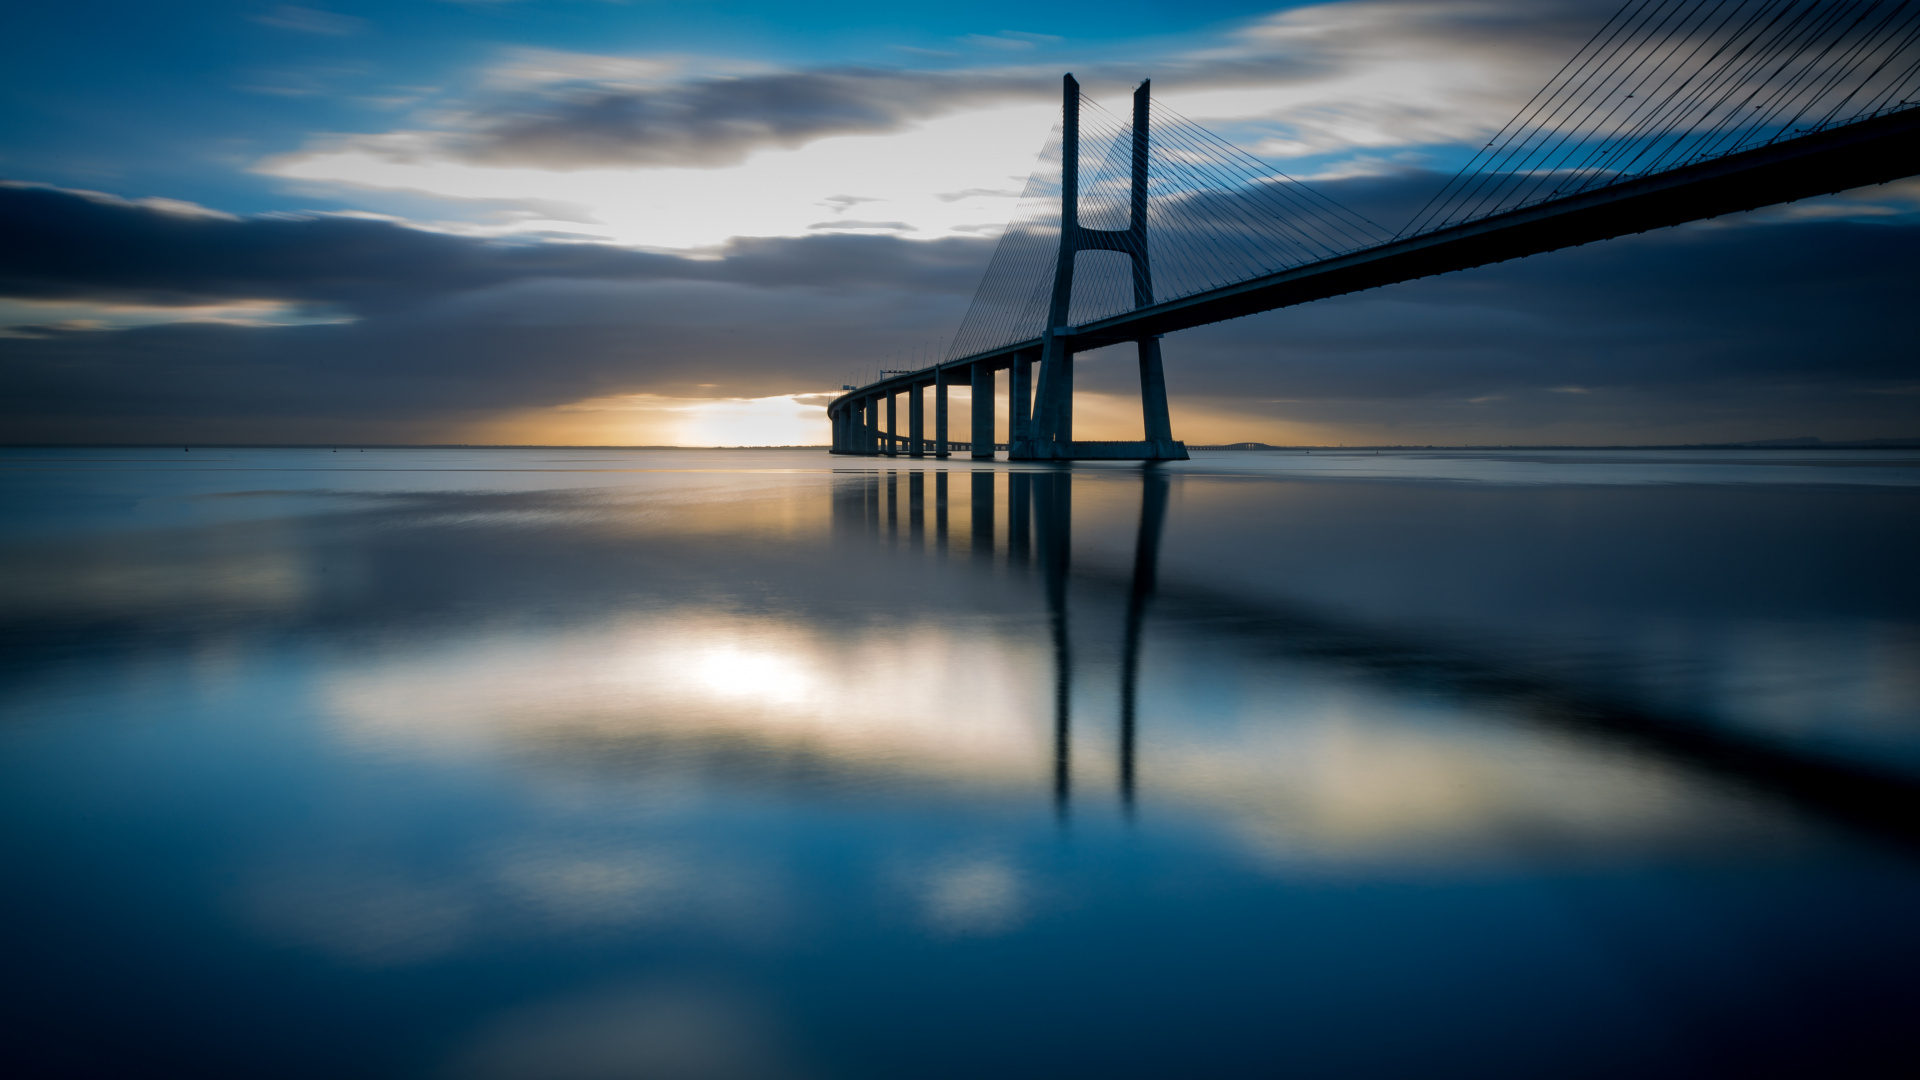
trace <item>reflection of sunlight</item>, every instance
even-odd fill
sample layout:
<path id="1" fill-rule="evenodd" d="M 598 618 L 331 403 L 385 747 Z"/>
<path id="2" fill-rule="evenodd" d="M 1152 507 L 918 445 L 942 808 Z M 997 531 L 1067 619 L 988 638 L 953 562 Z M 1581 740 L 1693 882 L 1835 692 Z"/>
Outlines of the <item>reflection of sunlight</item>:
<path id="1" fill-rule="evenodd" d="M 690 614 L 563 636 L 469 642 L 431 655 L 402 655 L 337 676 L 326 692 L 331 711 L 352 743 L 385 753 L 494 754 L 578 762 L 617 761 L 642 773 L 758 784 L 801 775 L 834 786 L 912 785 L 1039 796 L 1049 782 L 1051 751 L 1045 673 L 1017 644 L 926 627 L 871 631 L 847 640 L 816 635 L 799 625 L 752 618 Z M 1723 798 L 1656 763 L 1606 751 L 1574 736 L 1494 722 L 1469 722 L 1457 713 L 1295 668 L 1266 665 L 1221 676 L 1239 705 L 1210 696 L 1149 696 L 1142 708 L 1156 718 L 1141 748 L 1143 800 L 1216 818 L 1264 861 L 1457 861 L 1503 850 L 1515 832 L 1553 835 L 1562 846 L 1638 844 L 1714 831 L 1727 818 Z M 1008 877 L 976 867 L 935 877 L 925 894 L 935 923 L 981 923 L 1011 918 L 1019 895 Z M 1075 772 L 1087 791 L 1107 786 L 1115 753 L 1108 725 L 1084 722 L 1075 738 Z"/>
<path id="2" fill-rule="evenodd" d="M 660 616 L 640 624 L 530 640 L 482 640 L 427 656 L 402 656 L 340 675 L 327 690 L 328 703 L 351 741 L 370 749 L 459 754 L 507 751 L 590 757 L 619 747 L 675 746 L 682 760 L 704 749 L 735 756 L 742 745 L 755 747 L 770 762 L 801 757 L 842 775 L 917 777 L 993 787 L 1030 784 L 1045 774 L 1046 736 L 1035 710 L 1031 665 L 1006 653 L 1012 643 L 960 639 L 931 627 L 835 642 L 782 623 L 707 615 Z"/>
<path id="3" fill-rule="evenodd" d="M 724 697 L 755 698 L 772 704 L 793 705 L 821 696 L 811 684 L 810 673 L 793 657 L 770 651 L 746 649 L 730 643 L 708 647 L 691 665 L 691 670 L 709 693 Z"/>

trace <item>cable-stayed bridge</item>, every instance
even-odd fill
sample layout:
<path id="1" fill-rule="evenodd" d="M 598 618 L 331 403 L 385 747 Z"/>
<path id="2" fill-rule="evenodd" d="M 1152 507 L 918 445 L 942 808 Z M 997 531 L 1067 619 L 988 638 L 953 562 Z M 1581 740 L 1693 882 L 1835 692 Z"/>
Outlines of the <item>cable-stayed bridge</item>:
<path id="1" fill-rule="evenodd" d="M 1408 221 L 1394 229 L 1374 222 L 1151 100 L 1149 82 L 1134 91 L 1131 117 L 1116 118 L 1085 97 L 1071 74 L 1063 79 L 1063 115 L 944 360 L 851 390 L 828 405 L 835 453 L 945 457 L 961 448 L 977 459 L 994 457 L 996 373 L 1008 371 L 1009 426 L 1004 443 L 1011 460 L 1178 459 L 1187 453 L 1171 432 L 1159 338 L 1173 331 L 1480 265 L 1920 174 L 1920 0 L 1630 0 Z M 1127 442 L 1081 442 L 1073 436 L 1073 361 L 1075 353 L 1131 341 L 1137 344 L 1145 438 Z M 960 381 L 972 390 L 970 440 L 950 439 L 947 389 Z M 933 432 L 926 431 L 925 390 L 934 389 Z M 906 432 L 898 425 L 900 397 L 906 397 Z"/>

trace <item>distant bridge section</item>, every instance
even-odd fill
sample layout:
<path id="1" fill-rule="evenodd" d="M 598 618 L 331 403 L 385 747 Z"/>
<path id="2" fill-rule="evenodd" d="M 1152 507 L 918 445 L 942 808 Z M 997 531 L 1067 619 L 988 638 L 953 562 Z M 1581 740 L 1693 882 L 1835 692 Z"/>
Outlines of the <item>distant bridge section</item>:
<path id="1" fill-rule="evenodd" d="M 835 453 L 948 456 L 948 387 L 963 379 L 973 394 L 971 456 L 993 457 L 995 373 L 1009 371 L 1008 457 L 1017 460 L 1185 458 L 1187 449 L 1171 437 L 1159 337 L 1178 330 L 1495 262 L 1920 174 L 1920 0 L 1630 0 L 1399 233 L 1390 232 L 1151 101 L 1149 83 L 1135 90 L 1131 122 L 1123 124 L 1083 98 L 1071 74 L 1064 78 L 1062 131 L 1047 148 L 945 361 L 852 390 L 830 404 Z M 1072 431 L 1073 355 L 1132 341 L 1138 350 L 1145 438 L 1135 442 L 1077 442 Z M 934 434 L 927 438 L 923 391 L 934 388 Z M 896 401 L 907 397 L 908 432 L 899 434 Z M 1083 149 L 1094 163 L 1083 177 Z"/>

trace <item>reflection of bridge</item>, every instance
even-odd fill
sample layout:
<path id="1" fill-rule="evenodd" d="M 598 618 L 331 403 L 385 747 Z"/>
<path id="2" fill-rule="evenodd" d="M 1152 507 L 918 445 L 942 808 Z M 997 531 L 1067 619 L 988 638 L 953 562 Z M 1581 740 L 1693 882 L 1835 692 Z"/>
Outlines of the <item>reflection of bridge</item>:
<path id="1" fill-rule="evenodd" d="M 1908 0 L 1771 0 L 1754 4 L 1705 5 L 1686 0 L 1631 0 L 1401 232 L 1393 234 L 1152 103 L 1146 82 L 1134 92 L 1131 122 L 1123 126 L 1087 102 L 1067 75 L 1058 156 L 1043 158 L 947 358 L 925 369 L 891 375 L 841 396 L 829 405 L 834 453 L 944 458 L 954 449 L 994 457 L 996 372 L 1009 371 L 1007 457 L 1018 460 L 1185 458 L 1186 448 L 1172 438 L 1159 338 L 1166 333 L 1306 302 L 1628 234 L 1920 174 L 1920 2 Z M 1073 362 L 1075 353 L 1135 342 L 1141 382 L 1144 439 L 1130 442 L 1079 442 L 1073 433 Z M 948 390 L 959 381 L 971 388 L 971 439 L 950 439 Z M 924 391 L 934 392 L 933 432 L 927 431 Z M 907 398 L 907 432 L 899 433 L 896 402 Z M 1081 157 L 1089 145 L 1098 164 L 1083 178 Z M 1083 133 L 1083 103 L 1094 110 L 1094 131 Z"/>
<path id="2" fill-rule="evenodd" d="M 1920 842 L 1920 781 L 1908 775 L 1804 752 L 1702 717 L 1662 709 L 1504 657 L 1481 655 L 1449 644 L 1337 619 L 1280 602 L 1159 579 L 1158 567 L 1172 479 L 1160 468 L 1142 468 L 1138 523 L 1132 563 L 1125 567 L 1073 565 L 1073 473 L 1067 470 L 935 467 L 843 473 L 833 491 L 835 528 L 884 540 L 904 555 L 943 559 L 957 540 L 969 550 L 952 572 L 1005 571 L 1036 583 L 1044 596 L 1052 660 L 1052 791 L 1056 812 L 1064 818 L 1073 795 L 1075 650 L 1069 592 L 1125 602 L 1118 663 L 1118 781 L 1120 802 L 1131 816 L 1137 790 L 1140 664 L 1149 606 L 1181 622 L 1187 635 L 1225 634 L 1236 651 L 1342 668 L 1361 678 L 1418 694 L 1452 699 L 1487 717 L 1583 736 L 1612 750 L 1628 749 L 1910 843 Z M 963 513 L 965 529 L 950 528 Z"/>

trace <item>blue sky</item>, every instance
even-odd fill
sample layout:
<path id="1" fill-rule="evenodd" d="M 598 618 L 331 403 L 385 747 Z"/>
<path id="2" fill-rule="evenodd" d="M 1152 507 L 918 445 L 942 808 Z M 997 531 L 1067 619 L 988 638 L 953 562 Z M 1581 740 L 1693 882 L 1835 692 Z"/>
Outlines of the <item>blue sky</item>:
<path id="1" fill-rule="evenodd" d="M 1175 46 L 1286 5 L 1223 0 L 1184 3 L 903 5 L 898 3 L 795 4 L 584 0 L 470 2 L 334 3 L 318 7 L 251 2 L 24 4 L 9 14 L 10 31 L 0 41 L 6 103 L 0 114 L 0 165 L 8 175 L 71 187 L 157 192 L 242 213 L 311 208 L 325 201 L 293 194 L 244 170 L 259 158 L 296 150 L 315 132 L 380 132 L 404 113 L 460 93 L 478 72 L 519 51 L 536 49 L 594 55 L 687 55 L 787 67 L 851 64 L 933 69 L 1041 61 L 1051 54 L 1071 59 Z"/>
<path id="2" fill-rule="evenodd" d="M 9 426 L 21 440 L 775 442 L 825 439 L 820 397 L 853 375 L 936 349 L 953 332 L 1055 114 L 1062 71 L 1117 106 L 1137 78 L 1153 77 L 1157 99 L 1385 220 L 1416 205 L 1614 9 L 1593 0 L 1343 0 L 1329 4 L 843 4 L 404 1 L 400 3 L 46 4 L 12 12 L 0 59 L 0 374 Z M 1176 425 L 1187 438 L 1315 442 L 1669 442 L 1815 435 L 1833 438 L 1920 435 L 1920 380 L 1886 300 L 1908 293 L 1920 189 L 1911 181 L 1194 330 L 1168 342 Z M 1129 437 L 1125 367 L 1092 356 L 1083 379 L 1087 433 Z"/>

